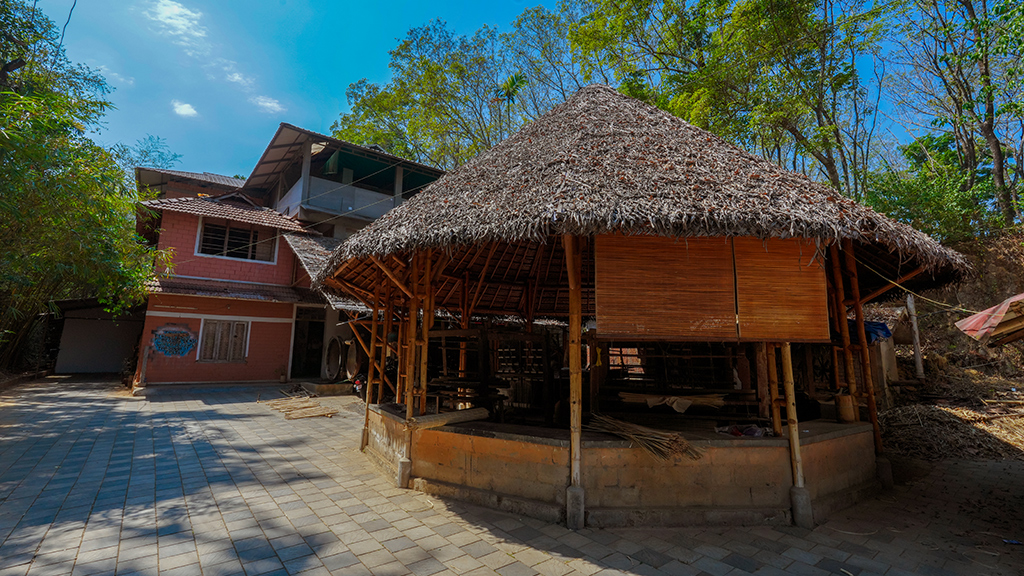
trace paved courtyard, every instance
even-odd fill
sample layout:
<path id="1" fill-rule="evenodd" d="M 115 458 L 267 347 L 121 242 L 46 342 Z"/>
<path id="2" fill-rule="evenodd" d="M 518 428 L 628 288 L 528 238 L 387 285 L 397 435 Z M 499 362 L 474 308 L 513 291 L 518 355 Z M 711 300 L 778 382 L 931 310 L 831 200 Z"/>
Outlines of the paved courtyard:
<path id="1" fill-rule="evenodd" d="M 114 384 L 53 377 L 0 392 L 0 576 L 117 574 L 208 575 L 247 574 L 337 575 L 544 576 L 816 574 L 870 575 L 1024 574 L 1024 546 L 1004 543 L 1004 539 L 1024 541 L 1024 464 L 952 462 L 919 468 L 912 482 L 834 517 L 813 531 L 780 527 L 584 530 L 578 531 L 395 488 L 358 450 L 362 404 L 352 397 L 324 400 L 341 411 L 336 417 L 289 420 L 256 401 L 256 390 L 201 391 L 131 399 Z"/>

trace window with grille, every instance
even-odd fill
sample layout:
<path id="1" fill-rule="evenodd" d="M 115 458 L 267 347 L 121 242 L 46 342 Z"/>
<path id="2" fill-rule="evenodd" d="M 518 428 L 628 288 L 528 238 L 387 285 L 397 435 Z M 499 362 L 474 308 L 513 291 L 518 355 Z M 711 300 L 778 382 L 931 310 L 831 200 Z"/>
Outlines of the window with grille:
<path id="1" fill-rule="evenodd" d="M 199 355 L 199 361 L 216 362 L 244 362 L 246 357 L 247 341 L 250 322 L 204 320 L 203 324 Z"/>
<path id="2" fill-rule="evenodd" d="M 258 229 L 248 226 L 233 223 L 219 224 L 203 222 L 199 253 L 203 254 L 242 259 L 265 261 L 273 261 L 276 243 L 276 238 L 271 229 Z"/>

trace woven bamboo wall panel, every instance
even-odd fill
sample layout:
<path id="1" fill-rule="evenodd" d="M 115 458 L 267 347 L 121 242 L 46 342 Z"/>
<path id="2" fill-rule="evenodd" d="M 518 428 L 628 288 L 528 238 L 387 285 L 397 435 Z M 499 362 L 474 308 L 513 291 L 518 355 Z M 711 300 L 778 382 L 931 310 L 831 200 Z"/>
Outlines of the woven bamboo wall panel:
<path id="1" fill-rule="evenodd" d="M 811 242 L 794 239 L 773 239 L 766 241 L 750 238 L 735 238 L 735 250 L 740 338 L 745 341 L 828 342 L 829 336 L 826 277 L 822 257 L 815 258 L 815 245 Z"/>
<path id="2" fill-rule="evenodd" d="M 602 235 L 595 238 L 595 263 L 597 331 L 600 337 L 658 338 L 688 341 L 737 341 L 733 266 L 729 240 L 724 238 L 694 238 L 675 240 L 671 238 L 646 236 Z"/>

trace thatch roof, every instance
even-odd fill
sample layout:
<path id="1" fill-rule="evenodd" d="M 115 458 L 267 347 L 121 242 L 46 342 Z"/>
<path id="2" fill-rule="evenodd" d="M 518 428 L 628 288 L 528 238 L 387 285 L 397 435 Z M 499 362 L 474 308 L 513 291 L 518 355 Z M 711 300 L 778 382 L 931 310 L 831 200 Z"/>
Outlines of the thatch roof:
<path id="1" fill-rule="evenodd" d="M 588 236 L 616 231 L 679 237 L 700 236 L 804 237 L 826 242 L 849 238 L 898 263 L 924 267 L 933 277 L 956 278 L 970 269 L 965 258 L 924 234 L 843 197 L 837 191 L 767 161 L 659 109 L 623 95 L 606 86 L 595 85 L 580 90 L 568 100 L 495 147 L 442 178 L 348 239 L 333 255 L 317 280 L 323 280 L 347 260 L 431 248 L 447 249 L 486 242 L 545 242 L 550 235 L 571 234 Z"/>

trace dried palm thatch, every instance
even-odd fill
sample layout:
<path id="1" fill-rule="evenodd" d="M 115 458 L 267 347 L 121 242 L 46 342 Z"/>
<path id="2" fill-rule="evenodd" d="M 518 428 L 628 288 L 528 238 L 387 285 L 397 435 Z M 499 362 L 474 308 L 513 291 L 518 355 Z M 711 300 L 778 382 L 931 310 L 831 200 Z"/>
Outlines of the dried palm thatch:
<path id="1" fill-rule="evenodd" d="M 702 451 L 692 446 L 681 434 L 658 430 L 596 414 L 594 414 L 588 424 L 583 427 L 588 430 L 608 433 L 629 440 L 659 460 L 667 460 L 676 455 L 683 455 L 691 459 L 699 459 L 704 455 Z"/>
<path id="2" fill-rule="evenodd" d="M 756 156 L 659 109 L 620 94 L 608 86 L 593 85 L 579 91 L 566 102 L 475 159 L 441 178 L 422 192 L 351 237 L 335 251 L 315 281 L 319 284 L 348 260 L 425 249 L 445 249 L 486 242 L 546 241 L 551 235 L 568 234 L 583 236 L 614 232 L 680 237 L 699 236 L 747 236 L 761 238 L 807 238 L 825 242 L 844 238 L 872 246 L 900 261 L 924 267 L 934 277 L 957 278 L 971 270 L 967 260 L 924 234 L 842 197 L 834 190 Z"/>
<path id="3" fill-rule="evenodd" d="M 971 460 L 1024 459 L 1024 412 L 1010 411 L 995 414 L 982 412 L 966 407 L 960 407 L 914 404 L 891 409 L 879 415 L 887 452 L 931 460 L 954 458 Z"/>

